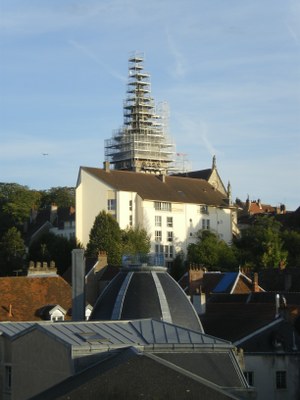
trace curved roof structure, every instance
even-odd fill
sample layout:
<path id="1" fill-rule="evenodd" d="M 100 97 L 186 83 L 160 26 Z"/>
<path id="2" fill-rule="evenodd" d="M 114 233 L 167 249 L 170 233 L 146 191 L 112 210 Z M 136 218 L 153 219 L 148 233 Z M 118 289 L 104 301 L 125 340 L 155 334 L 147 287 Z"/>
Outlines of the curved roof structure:
<path id="1" fill-rule="evenodd" d="M 90 320 L 129 320 L 150 318 L 167 322 L 182 326 L 195 331 L 204 332 L 199 318 L 192 304 L 182 289 L 172 277 L 167 273 L 167 269 L 163 267 L 159 267 L 143 265 L 141 266 L 127 266 L 122 268 L 119 273 L 110 283 L 98 299 L 91 315 Z"/>

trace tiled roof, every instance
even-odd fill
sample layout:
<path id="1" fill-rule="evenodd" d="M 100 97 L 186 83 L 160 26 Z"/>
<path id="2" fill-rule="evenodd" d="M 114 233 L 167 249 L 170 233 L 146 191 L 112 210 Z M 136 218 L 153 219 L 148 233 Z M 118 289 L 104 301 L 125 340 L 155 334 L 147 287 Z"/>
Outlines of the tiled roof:
<path id="1" fill-rule="evenodd" d="M 37 321 L 41 319 L 38 314 L 40 309 L 47 305 L 59 305 L 66 310 L 70 310 L 72 303 L 72 291 L 70 285 L 63 279 L 59 276 L 47 277 L 8 277 L 0 278 L 0 321 Z"/>
<path id="2" fill-rule="evenodd" d="M 184 177 L 172 176 L 164 176 L 165 182 L 157 175 L 115 170 L 106 171 L 98 168 L 81 167 L 81 169 L 115 189 L 122 191 L 129 191 L 136 192 L 145 200 L 156 200 L 160 201 L 184 203 L 203 204 L 226 207 L 228 205 L 222 193 L 218 191 L 204 179 L 196 179 Z"/>

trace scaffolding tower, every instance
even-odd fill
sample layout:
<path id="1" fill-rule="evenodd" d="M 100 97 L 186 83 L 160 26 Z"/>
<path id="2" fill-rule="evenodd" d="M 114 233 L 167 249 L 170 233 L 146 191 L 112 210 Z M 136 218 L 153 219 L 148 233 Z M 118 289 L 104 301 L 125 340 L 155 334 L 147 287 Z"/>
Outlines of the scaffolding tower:
<path id="1" fill-rule="evenodd" d="M 138 172 L 145 172 L 159 174 L 166 174 L 172 170 L 174 162 L 175 152 L 175 146 L 168 137 L 167 110 L 166 104 L 161 108 L 162 112 L 159 116 L 154 100 L 151 96 L 151 92 L 150 75 L 143 70 L 144 55 L 140 53 L 136 53 L 129 58 L 129 72 L 127 90 L 127 97 L 123 104 L 124 116 L 123 128 L 114 131 L 111 139 L 105 140 L 105 159 L 114 165 L 115 169 L 132 170 Z"/>

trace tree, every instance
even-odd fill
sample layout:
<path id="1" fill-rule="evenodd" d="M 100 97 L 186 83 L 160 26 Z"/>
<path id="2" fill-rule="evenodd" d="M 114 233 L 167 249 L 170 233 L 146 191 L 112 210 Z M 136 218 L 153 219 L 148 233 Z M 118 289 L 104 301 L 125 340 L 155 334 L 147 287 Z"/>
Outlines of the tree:
<path id="1" fill-rule="evenodd" d="M 184 258 L 184 254 L 181 250 L 180 252 L 176 254 L 176 256 L 173 261 L 170 272 L 170 275 L 177 281 L 183 276 L 186 271 L 186 264 Z"/>
<path id="2" fill-rule="evenodd" d="M 58 274 L 62 275 L 72 264 L 72 250 L 76 248 L 82 247 L 77 243 L 75 238 L 68 239 L 64 237 L 58 236 L 52 233 L 46 233 L 38 240 L 34 242 L 30 247 L 28 256 L 30 260 L 35 261 L 41 261 L 39 262 L 48 261 L 46 262 L 54 261 L 58 270 Z"/>
<path id="3" fill-rule="evenodd" d="M 68 207 L 75 206 L 75 188 L 73 187 L 53 187 L 50 189 L 45 191 L 41 191 L 41 207 L 44 208 L 51 206 L 51 204 L 55 204 L 59 207 Z"/>
<path id="4" fill-rule="evenodd" d="M 14 275 L 14 270 L 18 270 L 23 268 L 23 259 L 26 250 L 25 245 L 20 232 L 16 227 L 12 227 L 4 234 L 0 243 L 0 252 L 1 256 L 0 260 L 1 266 L 1 275 Z"/>
<path id="5" fill-rule="evenodd" d="M 300 233 L 292 230 L 285 230 L 282 234 L 283 245 L 288 254 L 287 258 L 287 262 L 288 266 L 295 267 L 300 267 Z"/>
<path id="6" fill-rule="evenodd" d="M 30 212 L 32 208 L 38 208 L 40 203 L 41 195 L 39 191 L 34 190 L 30 190 L 27 186 L 23 186 L 13 183 L 6 184 L 1 182 L 0 187 L 0 203 L 3 214 L 9 217 L 14 225 L 20 225 L 25 222 L 29 218 Z"/>
<path id="7" fill-rule="evenodd" d="M 239 257 L 241 264 L 250 266 L 256 269 L 277 267 L 280 263 L 285 262 L 287 258 L 287 251 L 284 250 L 283 245 L 283 241 L 281 238 L 281 224 L 272 217 L 262 216 L 256 220 L 254 224 L 242 232 L 242 237 L 235 240 L 235 245 L 238 251 Z"/>
<path id="8" fill-rule="evenodd" d="M 202 230 L 198 232 L 198 239 L 197 243 L 193 243 L 188 246 L 187 258 L 188 262 L 194 264 L 203 265 L 209 269 L 217 267 L 221 269 L 232 269 L 237 267 L 237 262 L 234 251 L 231 247 L 227 245 L 224 241 L 220 240 L 216 234 L 208 230 Z"/>
<path id="9" fill-rule="evenodd" d="M 90 257 L 97 257 L 100 251 L 106 251 L 108 258 L 108 263 L 112 265 L 120 265 L 121 261 L 122 243 L 121 231 L 117 221 L 113 217 L 111 214 L 107 213 L 104 210 L 99 213 L 94 222 L 93 226 L 90 232 L 89 239 L 86 250 L 86 255 Z"/>
<path id="10" fill-rule="evenodd" d="M 134 228 L 132 227 L 121 231 L 122 245 L 122 254 L 149 254 L 151 245 L 150 242 L 150 238 L 145 229 L 139 228 L 140 227 Z"/>

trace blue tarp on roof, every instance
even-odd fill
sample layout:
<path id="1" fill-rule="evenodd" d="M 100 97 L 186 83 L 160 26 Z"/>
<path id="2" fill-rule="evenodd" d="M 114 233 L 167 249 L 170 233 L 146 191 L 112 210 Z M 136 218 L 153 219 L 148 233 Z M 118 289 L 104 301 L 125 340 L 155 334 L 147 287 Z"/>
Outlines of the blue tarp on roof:
<path id="1" fill-rule="evenodd" d="M 214 293 L 225 293 L 227 292 L 229 287 L 232 286 L 236 279 L 238 274 L 238 272 L 228 272 L 227 274 L 226 272 L 221 280 L 214 289 L 213 292 Z"/>

